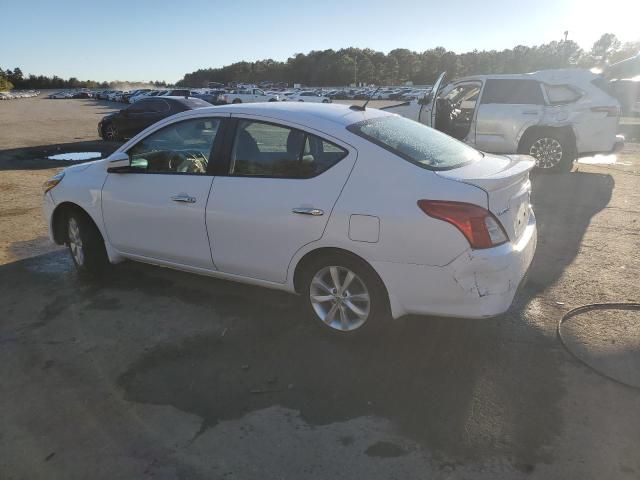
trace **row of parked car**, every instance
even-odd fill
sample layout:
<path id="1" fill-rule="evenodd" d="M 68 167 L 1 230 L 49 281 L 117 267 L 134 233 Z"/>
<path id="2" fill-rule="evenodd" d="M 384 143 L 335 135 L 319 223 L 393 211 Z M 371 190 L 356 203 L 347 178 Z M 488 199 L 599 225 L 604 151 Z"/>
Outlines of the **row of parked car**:
<path id="1" fill-rule="evenodd" d="M 14 90 L 12 91 L 6 91 L 0 92 L 0 100 L 12 100 L 16 99 L 37 97 L 41 92 L 34 90 Z"/>

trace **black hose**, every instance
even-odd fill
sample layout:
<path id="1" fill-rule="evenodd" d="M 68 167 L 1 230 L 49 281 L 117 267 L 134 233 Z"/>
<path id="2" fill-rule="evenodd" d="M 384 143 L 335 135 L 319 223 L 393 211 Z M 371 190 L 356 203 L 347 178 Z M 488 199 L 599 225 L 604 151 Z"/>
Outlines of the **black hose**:
<path id="1" fill-rule="evenodd" d="M 640 391 L 640 386 L 627 383 L 599 370 L 581 358 L 571 350 L 565 341 L 562 335 L 562 325 L 569 319 L 575 316 L 589 311 L 598 310 L 640 310 L 640 303 L 594 303 L 581 306 L 573 309 L 565 313 L 558 322 L 557 329 L 557 334 L 560 341 L 565 350 L 573 356 L 574 358 L 585 366 L 599 375 L 625 387 Z"/>

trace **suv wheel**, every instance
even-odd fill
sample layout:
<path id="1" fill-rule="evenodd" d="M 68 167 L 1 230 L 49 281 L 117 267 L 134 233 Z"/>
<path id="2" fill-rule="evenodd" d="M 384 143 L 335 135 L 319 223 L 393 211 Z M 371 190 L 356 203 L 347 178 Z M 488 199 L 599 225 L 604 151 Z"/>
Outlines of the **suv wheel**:
<path id="1" fill-rule="evenodd" d="M 352 336 L 377 329 L 389 311 L 386 289 L 373 269 L 359 260 L 345 255 L 334 254 L 317 259 L 306 268 L 302 279 L 304 287 L 303 293 L 309 313 L 322 328 L 331 333 L 342 336 Z"/>
<path id="2" fill-rule="evenodd" d="M 523 146 L 522 152 L 534 157 L 536 161 L 536 169 L 540 171 L 555 172 L 567 172 L 571 170 L 575 156 L 574 149 L 570 145 L 562 136 L 550 134 L 541 134 L 532 136 L 527 140 Z"/>

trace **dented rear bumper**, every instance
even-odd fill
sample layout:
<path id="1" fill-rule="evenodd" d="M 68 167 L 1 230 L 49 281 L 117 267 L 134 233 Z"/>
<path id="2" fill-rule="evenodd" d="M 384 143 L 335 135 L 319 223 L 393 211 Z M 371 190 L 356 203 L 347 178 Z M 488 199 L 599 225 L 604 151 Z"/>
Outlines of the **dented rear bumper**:
<path id="1" fill-rule="evenodd" d="M 494 248 L 481 250 L 468 250 L 444 267 L 382 262 L 372 264 L 388 288 L 393 318 L 408 314 L 420 314 L 472 318 L 484 318 L 496 316 L 508 310 L 519 287 L 525 278 L 534 255 L 537 242 L 537 234 L 535 217 L 531 211 L 527 226 L 516 242 L 509 242 Z"/>

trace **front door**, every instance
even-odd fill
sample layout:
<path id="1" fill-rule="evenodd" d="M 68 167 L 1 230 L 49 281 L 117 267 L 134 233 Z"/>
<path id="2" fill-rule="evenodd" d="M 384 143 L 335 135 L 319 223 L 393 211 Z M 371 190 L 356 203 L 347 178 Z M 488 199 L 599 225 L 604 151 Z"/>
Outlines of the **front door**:
<path id="1" fill-rule="evenodd" d="M 213 179 L 209 172 L 208 163 L 221 122 L 221 118 L 195 118 L 172 123 L 150 134 L 127 151 L 130 157 L 131 167 L 126 173 L 110 173 L 102 189 L 102 206 L 105 225 L 110 244 L 123 254 L 165 261 L 187 266 L 214 269 L 205 223 L 205 210 Z"/>
<path id="2" fill-rule="evenodd" d="M 295 253 L 306 244 L 321 238 L 333 207 L 348 177 L 356 158 L 356 151 L 331 140 L 279 123 L 268 123 L 240 115 L 229 135 L 229 149 L 225 175 L 216 175 L 207 209 L 207 225 L 215 265 L 222 272 L 279 283 L 286 282 L 288 266 Z"/>
<path id="3" fill-rule="evenodd" d="M 521 135 L 528 127 L 539 123 L 544 115 L 545 101 L 540 83 L 531 79 L 486 79 L 476 117 L 476 147 L 485 152 L 510 154 L 518 152 L 518 142 Z"/>

